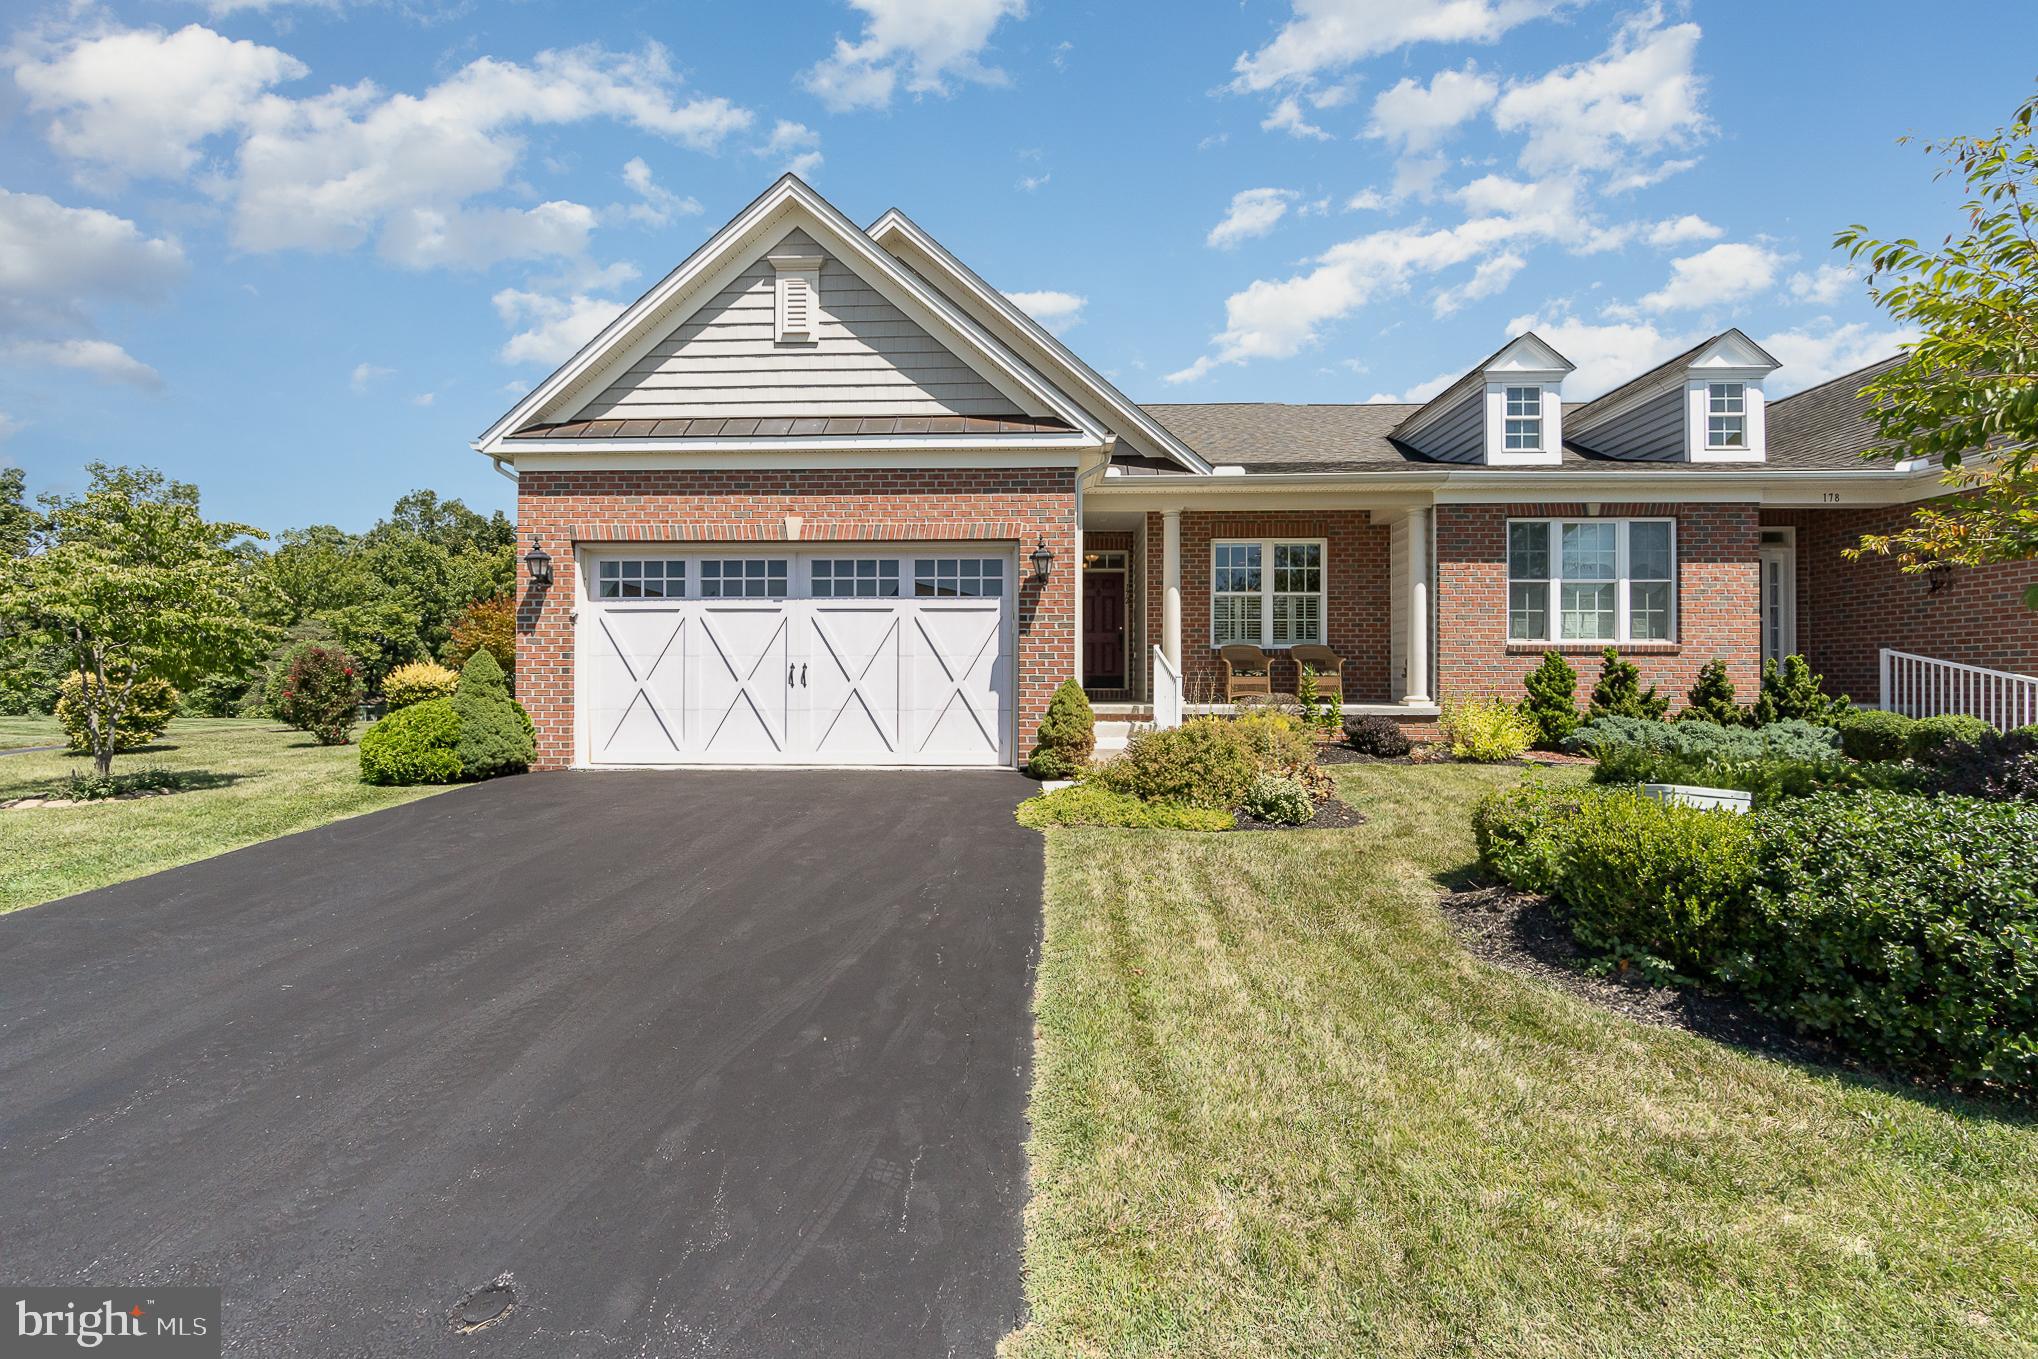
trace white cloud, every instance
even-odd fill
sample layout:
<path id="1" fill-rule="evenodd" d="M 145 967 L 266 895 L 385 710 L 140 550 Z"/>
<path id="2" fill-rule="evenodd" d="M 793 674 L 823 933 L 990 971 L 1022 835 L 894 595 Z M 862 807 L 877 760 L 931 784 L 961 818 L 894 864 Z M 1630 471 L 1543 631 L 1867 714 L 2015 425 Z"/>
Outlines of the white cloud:
<path id="1" fill-rule="evenodd" d="M 355 366 L 350 376 L 350 387 L 357 394 L 364 393 L 382 379 L 393 375 L 393 369 L 363 361 Z"/>
<path id="2" fill-rule="evenodd" d="M 150 303 L 161 300 L 185 273 L 186 259 L 176 242 L 146 236 L 133 222 L 100 209 L 68 207 L 42 195 L 0 190 L 0 348 L 15 362 L 61 366 L 140 386 L 160 386 L 157 373 L 110 341 L 93 338 L 92 304 L 102 302 Z"/>
<path id="3" fill-rule="evenodd" d="M 1607 51 L 1595 59 L 1559 68 L 1539 78 L 1510 84 L 1494 106 L 1494 121 L 1501 130 L 1527 133 L 1519 164 L 1535 176 L 1562 171 L 1627 172 L 1633 176 L 1638 159 L 1691 145 L 1710 129 L 1702 108 L 1704 82 L 1693 70 L 1700 29 L 1691 23 L 1662 27 L 1660 10 L 1650 10 L 1630 19 L 1620 27 Z"/>
<path id="4" fill-rule="evenodd" d="M 1332 135 L 1321 127 L 1309 122 L 1303 112 L 1298 97 L 1288 96 L 1277 101 L 1260 125 L 1264 131 L 1283 131 L 1297 138 L 1320 140 L 1330 140 Z"/>
<path id="5" fill-rule="evenodd" d="M 1244 240 L 1267 235 L 1285 214 L 1289 204 L 1296 196 L 1293 191 L 1274 188 L 1253 188 L 1233 194 L 1226 216 L 1207 233 L 1206 245 L 1216 248 L 1231 248 Z"/>
<path id="6" fill-rule="evenodd" d="M 701 203 L 690 196 L 680 195 L 659 185 L 643 157 L 634 157 L 623 165 L 622 177 L 627 186 L 638 195 L 640 201 L 626 209 L 630 220 L 661 228 L 678 215 L 694 215 L 703 211 Z"/>
<path id="7" fill-rule="evenodd" d="M 1795 272 L 1788 281 L 1788 288 L 1793 298 L 1819 305 L 1830 305 L 1841 300 L 1854 290 L 1858 282 L 1858 276 L 1850 267 L 1837 265 L 1820 265 L 1814 272 Z"/>
<path id="8" fill-rule="evenodd" d="M 1564 382 L 1564 399 L 1575 402 L 1592 399 L 1690 347 L 1698 337 L 1684 334 L 1666 334 L 1649 321 L 1598 323 L 1582 321 L 1566 313 L 1544 316 L 1533 314 L 1514 317 L 1503 330 L 1510 337 L 1531 329 L 1576 366 Z"/>
<path id="9" fill-rule="evenodd" d="M 240 126 L 254 102 L 271 86 L 305 77 L 309 68 L 285 52 L 245 40 L 232 40 L 194 23 L 171 34 L 154 28 L 104 32 L 58 44 L 20 44 L 8 56 L 29 110 L 49 115 L 46 134 L 54 147 L 73 158 L 119 175 L 179 179 L 197 163 L 202 140 Z"/>
<path id="10" fill-rule="evenodd" d="M 819 133 L 805 124 L 792 120 L 778 119 L 765 143 L 757 149 L 756 154 L 766 157 L 780 158 L 786 171 L 803 176 L 812 174 L 823 162 Z"/>
<path id="11" fill-rule="evenodd" d="M 1392 198 L 1376 189 L 1369 188 L 1357 192 L 1347 199 L 1344 205 L 1344 211 L 1375 211 L 1384 209 L 1392 205 Z"/>
<path id="12" fill-rule="evenodd" d="M 1036 176 L 1022 176 L 1016 183 L 1016 187 L 1025 192 L 1034 192 L 1043 187 L 1051 181 L 1051 172 L 1044 172 Z"/>
<path id="13" fill-rule="evenodd" d="M 1449 133 L 1490 105 L 1498 95 L 1498 84 L 1469 65 L 1463 70 L 1439 72 L 1427 87 L 1406 78 L 1374 99 L 1367 136 L 1397 145 L 1403 153 L 1431 150 Z"/>
<path id="14" fill-rule="evenodd" d="M 410 398 L 410 404 L 422 408 L 431 406 L 435 403 L 437 392 L 428 392 L 417 394 Z"/>
<path id="15" fill-rule="evenodd" d="M 1723 229 L 1695 214 L 1686 214 L 1676 218 L 1665 219 L 1654 224 L 1647 231 L 1646 238 L 1651 246 L 1664 247 L 1701 240 L 1713 240 L 1723 234 Z"/>
<path id="16" fill-rule="evenodd" d="M 1482 261 L 1476 268 L 1472 278 L 1461 284 L 1440 291 L 1433 300 L 1433 313 L 1440 318 L 1450 316 L 1463 308 L 1466 303 L 1493 296 L 1504 290 L 1526 263 L 1523 257 L 1510 252 L 1497 255 Z"/>
<path id="17" fill-rule="evenodd" d="M 1658 312 L 1683 309 L 1700 309 L 1736 300 L 1765 291 L 1774 283 L 1777 272 L 1785 257 L 1762 246 L 1743 243 L 1722 243 L 1699 253 L 1672 261 L 1670 280 L 1662 288 L 1639 299 L 1643 308 Z"/>
<path id="18" fill-rule="evenodd" d="M 623 310 L 622 302 L 578 293 L 564 297 L 506 288 L 497 292 L 491 300 L 505 324 L 523 328 L 512 335 L 499 352 L 503 362 L 555 366 L 572 356 Z"/>
<path id="19" fill-rule="evenodd" d="M 0 341 L 0 354 L 14 362 L 55 366 L 81 371 L 102 379 L 156 390 L 163 385 L 160 374 L 150 366 L 136 359 L 119 345 L 102 339 L 71 338 L 58 340 L 21 339 Z"/>
<path id="20" fill-rule="evenodd" d="M 1765 383 L 1765 392 L 1772 398 L 1806 388 L 1897 354 L 1901 346 L 1918 338 L 1917 332 L 1907 329 L 1876 329 L 1858 322 L 1839 326 L 1824 325 L 1816 329 L 1800 328 L 1767 335 L 1757 341 L 1783 365 Z"/>
<path id="21" fill-rule="evenodd" d="M 1064 334 L 1080 322 L 1081 313 L 1087 302 L 1086 297 L 1064 291 L 1041 290 L 1008 292 L 1006 297 L 1056 336 Z"/>
<path id="22" fill-rule="evenodd" d="M 1026 0 L 849 0 L 865 17 L 865 28 L 856 43 L 838 36 L 831 53 L 803 74 L 802 84 L 833 111 L 886 107 L 902 83 L 907 93 L 947 95 L 953 80 L 1002 85 L 1008 79 L 1000 69 L 984 65 L 980 57 L 1001 20 L 1024 17 Z"/>
<path id="23" fill-rule="evenodd" d="M 1560 9 L 1568 0 L 1294 0 L 1292 16 L 1270 42 L 1254 53 L 1241 55 L 1234 64 L 1233 90 L 1256 92 L 1307 79 L 1418 42 L 1491 42 L 1516 25 Z"/>

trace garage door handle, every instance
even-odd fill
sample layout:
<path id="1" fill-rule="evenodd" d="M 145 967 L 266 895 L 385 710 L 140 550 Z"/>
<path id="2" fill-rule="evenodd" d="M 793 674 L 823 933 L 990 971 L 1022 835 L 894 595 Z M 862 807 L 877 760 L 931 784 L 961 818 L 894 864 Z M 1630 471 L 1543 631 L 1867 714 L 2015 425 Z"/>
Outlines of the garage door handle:
<path id="1" fill-rule="evenodd" d="M 793 687 L 795 680 L 795 666 L 789 663 L 788 670 L 788 687 Z"/>
<path id="2" fill-rule="evenodd" d="M 807 669 L 807 665 L 803 662 L 800 666 L 800 687 L 807 687 L 807 679 L 806 675 Z"/>

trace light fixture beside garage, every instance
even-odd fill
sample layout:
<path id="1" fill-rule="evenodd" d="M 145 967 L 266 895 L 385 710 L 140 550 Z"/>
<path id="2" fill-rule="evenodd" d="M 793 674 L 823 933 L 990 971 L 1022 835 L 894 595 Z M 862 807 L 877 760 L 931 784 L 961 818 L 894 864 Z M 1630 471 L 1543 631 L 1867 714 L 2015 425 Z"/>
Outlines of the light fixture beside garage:
<path id="1" fill-rule="evenodd" d="M 1049 579 L 1053 558 L 1053 552 L 1045 546 L 1044 536 L 1040 536 L 1036 547 L 1029 557 L 1034 569 L 1034 578 L 1039 582 L 1044 583 Z"/>
<path id="2" fill-rule="evenodd" d="M 523 557 L 532 584 L 539 587 L 549 587 L 553 582 L 552 557 L 544 551 L 538 537 L 534 532 L 531 550 Z"/>

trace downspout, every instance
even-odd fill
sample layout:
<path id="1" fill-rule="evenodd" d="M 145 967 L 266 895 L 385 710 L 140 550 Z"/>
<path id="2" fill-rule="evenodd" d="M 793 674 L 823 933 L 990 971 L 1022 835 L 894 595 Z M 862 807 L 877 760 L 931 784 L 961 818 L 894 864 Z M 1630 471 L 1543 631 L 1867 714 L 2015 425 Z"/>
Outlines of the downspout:
<path id="1" fill-rule="evenodd" d="M 514 483 L 519 481 L 518 475 L 513 468 L 505 466 L 505 460 L 500 456 L 489 454 L 492 465 L 497 472 Z"/>

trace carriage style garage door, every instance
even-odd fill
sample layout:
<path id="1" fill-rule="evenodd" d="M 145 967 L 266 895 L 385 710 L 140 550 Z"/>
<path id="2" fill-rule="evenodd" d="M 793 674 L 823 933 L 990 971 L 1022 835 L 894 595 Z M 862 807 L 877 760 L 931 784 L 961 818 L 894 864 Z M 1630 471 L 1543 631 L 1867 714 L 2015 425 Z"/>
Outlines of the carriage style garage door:
<path id="1" fill-rule="evenodd" d="M 583 553 L 578 678 L 582 748 L 589 764 L 1010 765 L 1013 761 L 1015 559 L 1011 548 L 979 545 L 886 545 L 874 551 L 843 543 L 792 554 L 649 544 Z"/>

